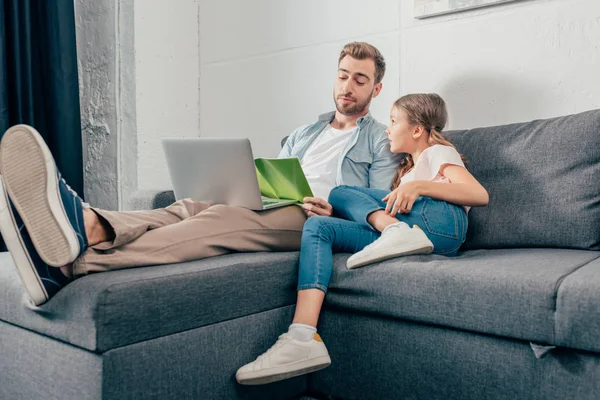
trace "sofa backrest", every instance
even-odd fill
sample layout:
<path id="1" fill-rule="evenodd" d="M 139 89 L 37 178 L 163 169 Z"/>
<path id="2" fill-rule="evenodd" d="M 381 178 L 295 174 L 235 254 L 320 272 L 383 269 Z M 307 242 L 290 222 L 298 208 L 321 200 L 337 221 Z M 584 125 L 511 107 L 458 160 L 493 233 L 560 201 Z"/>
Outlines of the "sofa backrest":
<path id="1" fill-rule="evenodd" d="M 490 201 L 487 207 L 474 207 L 469 214 L 469 228 L 464 248 L 555 247 L 600 250 L 600 109 L 563 117 L 501 126 L 452 131 L 445 133 L 448 138 L 467 159 L 467 168 L 489 192 Z"/>

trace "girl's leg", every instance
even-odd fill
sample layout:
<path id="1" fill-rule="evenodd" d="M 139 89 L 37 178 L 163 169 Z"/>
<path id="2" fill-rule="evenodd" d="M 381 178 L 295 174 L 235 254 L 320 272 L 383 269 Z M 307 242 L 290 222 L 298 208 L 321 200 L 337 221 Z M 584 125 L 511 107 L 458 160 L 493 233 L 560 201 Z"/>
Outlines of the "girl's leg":
<path id="1" fill-rule="evenodd" d="M 398 223 L 399 219 L 401 222 L 401 219 L 390 215 L 383 210 L 379 210 L 373 212 L 369 214 L 367 218 L 367 222 L 374 228 L 380 232 L 383 232 L 385 228 L 393 224 Z"/>
<path id="2" fill-rule="evenodd" d="M 463 207 L 440 200 L 434 199 L 427 197 L 420 197 L 415 203 L 409 214 L 398 214 L 398 220 L 402 221 L 411 226 L 418 226 L 425 233 L 427 237 L 434 245 L 433 253 L 449 256 L 453 256 L 457 254 L 458 250 L 466 238 L 468 223 L 468 217 Z"/>
<path id="3" fill-rule="evenodd" d="M 316 325 L 332 272 L 334 251 L 353 252 L 360 250 L 377 238 L 379 233 L 357 223 L 332 217 L 323 217 L 315 216 L 308 219 L 304 226 L 301 249 L 298 289 L 298 301 L 293 322 L 287 333 L 281 335 L 278 341 L 265 353 L 252 362 L 240 368 L 236 375 L 237 382 L 244 384 L 259 384 L 273 382 L 308 373 L 327 367 L 331 362 L 328 352 L 322 340 L 316 332 Z"/>
<path id="4" fill-rule="evenodd" d="M 353 253 L 361 250 L 379 237 L 379 233 L 357 223 L 337 218 L 316 216 L 308 219 L 304 226 L 302 237 L 299 267 L 298 298 L 294 319 L 294 323 L 300 323 L 316 327 L 322 303 L 326 293 L 333 267 L 333 252 L 346 252 Z"/>
<path id="5" fill-rule="evenodd" d="M 463 207 L 426 197 L 420 197 L 414 204 L 410 213 L 396 215 L 397 219 L 404 224 L 391 224 L 383 232 L 380 238 L 367 248 L 349 258 L 348 267 L 353 268 L 403 255 L 416 254 L 427 254 L 432 253 L 453 256 L 457 254 L 459 248 L 466 238 L 467 224 L 467 217 Z M 370 218 L 374 218 L 374 212 Z"/>
<path id="6" fill-rule="evenodd" d="M 297 299 L 296 308 L 292 324 L 301 324 L 316 328 L 322 306 L 326 293 L 319 289 L 305 289 L 297 291 Z M 315 328 L 314 332 L 316 332 Z"/>
<path id="7" fill-rule="evenodd" d="M 385 190 L 365 188 L 353 186 L 340 186 L 333 189 L 329 197 L 329 202 L 333 207 L 335 215 L 345 219 L 361 223 L 382 232 L 387 226 L 399 222 L 396 218 L 390 215 L 385 212 L 386 203 L 381 200 L 390 192 Z"/>
<path id="8" fill-rule="evenodd" d="M 390 192 L 385 190 L 365 188 L 344 185 L 334 188 L 330 193 L 328 201 L 333 207 L 334 216 L 359 223 L 368 227 L 372 227 L 366 219 L 372 213 L 379 210 L 385 210 L 386 203 L 381 200 Z"/>

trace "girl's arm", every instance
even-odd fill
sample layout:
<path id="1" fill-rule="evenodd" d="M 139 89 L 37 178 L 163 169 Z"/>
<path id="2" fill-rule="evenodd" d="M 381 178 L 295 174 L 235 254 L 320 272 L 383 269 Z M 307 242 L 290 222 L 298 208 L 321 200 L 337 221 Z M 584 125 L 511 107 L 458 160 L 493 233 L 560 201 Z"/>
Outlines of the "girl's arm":
<path id="1" fill-rule="evenodd" d="M 385 211 L 391 215 L 395 215 L 398 213 L 409 213 L 414 203 L 419 196 L 424 196 L 463 206 L 483 206 L 488 204 L 489 198 L 488 193 L 474 177 L 463 167 L 452 164 L 444 164 L 439 170 L 451 183 L 423 181 L 412 181 L 399 186 L 381 200 L 387 202 Z"/>
<path id="2" fill-rule="evenodd" d="M 441 167 L 439 172 L 447 178 L 451 183 L 420 181 L 414 182 L 420 195 L 425 196 L 455 204 L 467 206 L 484 206 L 488 204 L 489 200 L 489 195 L 485 189 L 473 176 L 466 168 L 452 164 L 446 164 Z"/>

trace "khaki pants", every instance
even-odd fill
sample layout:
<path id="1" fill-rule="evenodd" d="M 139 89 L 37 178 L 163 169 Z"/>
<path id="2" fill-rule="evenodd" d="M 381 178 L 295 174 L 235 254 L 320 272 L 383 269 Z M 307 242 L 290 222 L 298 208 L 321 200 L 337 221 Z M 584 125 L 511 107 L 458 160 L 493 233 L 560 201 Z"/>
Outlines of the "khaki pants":
<path id="1" fill-rule="evenodd" d="M 188 261 L 225 254 L 230 252 L 293 251 L 300 249 L 302 229 L 306 218 L 301 208 L 295 205 L 257 212 L 238 207 L 208 204 L 188 199 L 175 202 L 167 208 L 146 211 L 116 212 L 91 208 L 95 212 L 106 220 L 114 230 L 115 236 L 113 241 L 101 243 L 87 249 L 73 264 L 74 275 L 79 276 L 94 272 L 112 270 L 138 266 L 156 265 Z"/>

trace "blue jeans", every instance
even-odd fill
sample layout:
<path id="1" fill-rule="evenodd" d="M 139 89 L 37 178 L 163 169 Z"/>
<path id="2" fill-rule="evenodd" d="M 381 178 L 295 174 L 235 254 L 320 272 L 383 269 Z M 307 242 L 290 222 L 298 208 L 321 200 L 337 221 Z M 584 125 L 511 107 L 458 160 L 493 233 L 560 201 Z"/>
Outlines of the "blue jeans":
<path id="1" fill-rule="evenodd" d="M 333 253 L 343 252 L 356 253 L 381 236 L 367 221 L 368 215 L 375 211 L 385 209 L 386 203 L 381 201 L 390 191 L 349 186 L 338 186 L 331 191 L 328 202 L 333 206 L 334 213 L 332 217 L 312 216 L 305 222 L 302 237 L 299 270 L 298 290 L 317 288 L 326 293 L 333 266 Z M 427 197 L 418 197 L 409 214 L 397 214 L 397 219 L 411 226 L 418 225 L 434 245 L 433 253 L 448 256 L 455 256 L 466 237 L 468 221 L 466 213 L 463 207 Z"/>

